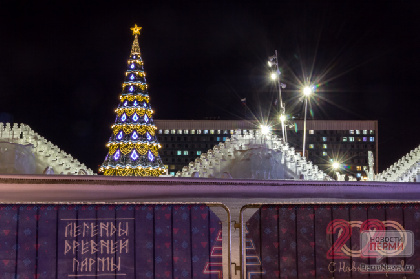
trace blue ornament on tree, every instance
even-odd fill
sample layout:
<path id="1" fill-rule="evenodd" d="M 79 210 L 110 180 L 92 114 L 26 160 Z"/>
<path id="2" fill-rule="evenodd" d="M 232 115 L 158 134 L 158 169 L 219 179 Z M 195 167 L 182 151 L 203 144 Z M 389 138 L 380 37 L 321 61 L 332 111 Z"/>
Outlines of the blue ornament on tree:
<path id="1" fill-rule="evenodd" d="M 134 131 L 131 137 L 132 137 L 133 140 L 136 140 L 138 137 L 138 135 L 136 131 Z"/>
<path id="2" fill-rule="evenodd" d="M 131 153 L 131 158 L 134 160 L 138 159 L 139 156 L 138 155 L 136 151 L 137 150 L 133 150 L 132 155 Z"/>
<path id="3" fill-rule="evenodd" d="M 148 152 L 148 158 L 151 162 L 152 161 L 154 160 L 154 156 L 150 150 Z"/>
<path id="4" fill-rule="evenodd" d="M 119 149 L 115 152 L 114 156 L 114 160 L 118 160 L 120 157 L 120 150 Z"/>
<path id="5" fill-rule="evenodd" d="M 152 138 L 150 134 L 148 133 L 150 132 L 146 132 L 146 137 L 148 141 L 152 140 Z"/>

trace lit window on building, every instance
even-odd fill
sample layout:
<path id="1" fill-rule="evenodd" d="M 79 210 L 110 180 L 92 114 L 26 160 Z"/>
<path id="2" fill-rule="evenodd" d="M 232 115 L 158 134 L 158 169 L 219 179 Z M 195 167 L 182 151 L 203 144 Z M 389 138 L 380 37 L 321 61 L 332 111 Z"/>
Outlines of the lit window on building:
<path id="1" fill-rule="evenodd" d="M 374 130 L 370 130 L 370 134 L 374 134 Z"/>
<path id="2" fill-rule="evenodd" d="M 325 143 L 327 141 L 327 137 L 324 137 L 322 138 Z"/>
<path id="3" fill-rule="evenodd" d="M 201 151 L 197 151 L 197 155 L 201 155 L 202 152 Z"/>
<path id="4" fill-rule="evenodd" d="M 367 137 L 363 137 L 363 141 L 366 142 L 367 141 Z"/>
<path id="5" fill-rule="evenodd" d="M 314 130 L 309 130 L 309 134 L 314 134 Z"/>
<path id="6" fill-rule="evenodd" d="M 164 134 L 169 134 L 169 130 L 164 130 Z"/>
<path id="7" fill-rule="evenodd" d="M 223 141 L 226 141 L 226 137 L 223 137 Z"/>
<path id="8" fill-rule="evenodd" d="M 314 148 L 314 144 L 309 144 L 309 148 L 312 149 Z"/>
<path id="9" fill-rule="evenodd" d="M 224 130 L 223 133 L 224 134 L 229 134 L 228 130 Z"/>
<path id="10" fill-rule="evenodd" d="M 327 149 L 327 144 L 323 144 L 323 149 Z"/>
<path id="11" fill-rule="evenodd" d="M 214 134 L 215 132 L 215 130 L 210 130 L 210 134 Z"/>
<path id="12" fill-rule="evenodd" d="M 182 134 L 182 130 L 177 130 L 177 134 Z"/>
<path id="13" fill-rule="evenodd" d="M 370 137 L 370 142 L 374 142 L 374 137 Z"/>
<path id="14" fill-rule="evenodd" d="M 203 132 L 204 134 L 208 134 L 210 132 L 208 130 L 204 130 Z"/>
<path id="15" fill-rule="evenodd" d="M 189 131 L 188 130 L 184 130 L 184 134 L 189 134 Z"/>
<path id="16" fill-rule="evenodd" d="M 361 173 L 357 173 L 356 176 L 358 178 L 362 177 L 361 176 Z"/>
<path id="17" fill-rule="evenodd" d="M 201 134 L 202 133 L 201 130 L 197 130 L 197 134 Z"/>
<path id="18" fill-rule="evenodd" d="M 354 137 L 349 137 L 349 141 L 352 142 L 354 142 Z"/>
<path id="19" fill-rule="evenodd" d="M 362 169 L 361 166 L 356 166 L 356 170 L 359 171 L 363 170 Z"/>
<path id="20" fill-rule="evenodd" d="M 327 152 L 324 151 L 323 154 L 323 156 L 327 156 Z"/>
<path id="21" fill-rule="evenodd" d="M 183 154 L 184 155 L 188 155 L 188 151 L 184 151 Z"/>
<path id="22" fill-rule="evenodd" d="M 367 130 L 363 130 L 363 134 L 366 135 L 367 135 Z"/>
<path id="23" fill-rule="evenodd" d="M 233 135 L 234 134 L 234 130 L 230 130 L 230 134 Z"/>
<path id="24" fill-rule="evenodd" d="M 349 134 L 354 134 L 354 130 L 349 130 Z"/>
<path id="25" fill-rule="evenodd" d="M 242 130 L 242 135 L 243 135 L 247 134 L 247 130 Z"/>
<path id="26" fill-rule="evenodd" d="M 191 130 L 190 132 L 191 134 L 195 134 L 195 130 Z"/>
<path id="27" fill-rule="evenodd" d="M 177 132 L 175 130 L 171 130 L 171 134 L 175 134 Z"/>
<path id="28" fill-rule="evenodd" d="M 171 170 L 175 169 L 177 167 L 174 165 L 170 165 L 169 168 Z"/>
<path id="29" fill-rule="evenodd" d="M 343 137 L 342 140 L 343 142 L 347 142 L 347 137 Z"/>
<path id="30" fill-rule="evenodd" d="M 220 137 L 217 137 L 216 140 L 219 141 L 220 141 Z"/>
<path id="31" fill-rule="evenodd" d="M 357 135 L 360 134 L 360 130 L 357 130 L 355 131 Z"/>
<path id="32" fill-rule="evenodd" d="M 157 131 L 159 132 L 157 133 L 162 134 L 162 130 L 161 129 Z"/>
<path id="33" fill-rule="evenodd" d="M 180 150 L 178 150 L 177 153 L 177 155 L 182 155 L 182 151 Z"/>
<path id="34" fill-rule="evenodd" d="M 217 134 L 221 134 L 221 130 L 217 130 Z"/>
<path id="35" fill-rule="evenodd" d="M 174 176 L 175 176 L 175 172 L 169 172 L 169 175 Z"/>

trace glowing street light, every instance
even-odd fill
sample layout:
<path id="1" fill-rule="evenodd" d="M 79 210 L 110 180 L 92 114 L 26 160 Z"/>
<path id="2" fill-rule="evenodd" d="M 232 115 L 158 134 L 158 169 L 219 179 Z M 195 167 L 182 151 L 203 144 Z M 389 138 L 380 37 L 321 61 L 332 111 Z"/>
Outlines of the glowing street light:
<path id="1" fill-rule="evenodd" d="M 271 128 L 269 126 L 265 125 L 260 125 L 260 129 L 262 134 L 265 135 L 269 134 L 271 130 Z"/>
<path id="2" fill-rule="evenodd" d="M 304 96 L 308 97 L 309 96 L 313 93 L 313 88 L 309 86 L 305 86 L 303 89 L 303 92 Z"/>
<path id="3" fill-rule="evenodd" d="M 272 80 L 276 80 L 278 77 L 277 73 L 276 72 L 272 72 L 270 76 Z"/>
<path id="4" fill-rule="evenodd" d="M 303 147 L 303 156 L 306 157 L 305 153 L 306 143 L 306 121 L 307 109 L 307 105 L 308 99 L 313 92 L 313 87 L 311 86 L 305 86 L 303 89 L 303 94 L 305 99 L 305 103 L 304 120 L 304 124 Z"/>
<path id="5" fill-rule="evenodd" d="M 336 161 L 335 160 L 332 164 L 332 168 L 335 170 L 338 170 L 340 167 L 340 163 Z"/>
<path id="6" fill-rule="evenodd" d="M 282 114 L 281 114 L 279 118 L 281 122 L 287 121 L 286 120 L 286 115 Z"/>

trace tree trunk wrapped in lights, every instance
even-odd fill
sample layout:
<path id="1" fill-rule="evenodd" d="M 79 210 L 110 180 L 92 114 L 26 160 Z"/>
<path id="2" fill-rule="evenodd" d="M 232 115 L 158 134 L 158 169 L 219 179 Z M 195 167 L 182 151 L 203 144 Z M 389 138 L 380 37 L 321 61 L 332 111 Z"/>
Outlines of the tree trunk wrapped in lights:
<path id="1" fill-rule="evenodd" d="M 131 29 L 135 37 L 132 47 L 130 56 L 127 62 L 127 69 L 120 97 L 120 102 L 116 111 L 116 119 L 115 124 L 111 127 L 113 132 L 107 144 L 108 152 L 104 162 L 99 169 L 104 175 L 123 176 L 158 176 L 165 173 L 165 168 L 158 153 L 158 151 L 161 147 L 156 138 L 156 127 L 153 120 L 153 111 L 150 105 L 144 69 L 138 41 L 138 37 L 141 28 L 136 25 Z"/>

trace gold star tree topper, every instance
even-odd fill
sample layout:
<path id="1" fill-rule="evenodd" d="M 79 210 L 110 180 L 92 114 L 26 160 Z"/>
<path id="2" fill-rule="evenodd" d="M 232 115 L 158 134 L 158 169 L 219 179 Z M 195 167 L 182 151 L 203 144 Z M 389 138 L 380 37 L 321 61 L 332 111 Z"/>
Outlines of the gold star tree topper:
<path id="1" fill-rule="evenodd" d="M 135 26 L 129 29 L 131 29 L 133 33 L 133 35 L 140 35 L 140 31 L 142 28 L 143 27 L 138 27 L 135 23 Z"/>

